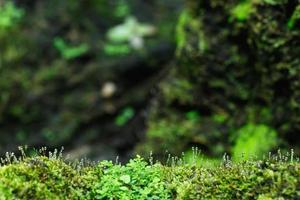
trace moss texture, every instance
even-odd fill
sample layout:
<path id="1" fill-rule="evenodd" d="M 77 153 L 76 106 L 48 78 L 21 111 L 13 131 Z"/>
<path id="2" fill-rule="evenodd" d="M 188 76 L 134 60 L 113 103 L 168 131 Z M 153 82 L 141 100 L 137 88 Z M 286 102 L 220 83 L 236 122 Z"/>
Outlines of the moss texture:
<path id="1" fill-rule="evenodd" d="M 178 61 L 169 72 L 168 77 L 161 82 L 158 87 L 159 95 L 156 96 L 150 109 L 148 121 L 148 132 L 144 143 L 139 149 L 140 153 L 144 145 L 149 149 L 153 149 L 158 153 L 167 150 L 179 154 L 192 144 L 198 146 L 211 156 L 219 155 L 225 151 L 235 154 L 236 145 L 245 135 L 249 135 L 249 140 L 264 141 L 269 139 L 276 142 L 269 146 L 264 152 L 280 147 L 284 148 L 288 147 L 294 148 L 296 152 L 300 151 L 298 143 L 300 127 L 299 108 L 300 61 L 299 56 L 300 49 L 299 8 L 299 2 L 295 1 L 232 0 L 228 1 L 216 0 L 206 1 L 186 0 L 186 7 L 178 21 L 177 34 L 177 51 Z M 187 112 L 197 112 L 199 117 L 188 122 L 186 116 Z M 273 134 L 255 134 L 262 126 L 266 126 Z M 254 127 L 252 133 L 244 133 L 250 125 Z M 182 130 L 189 123 L 196 123 L 192 127 Z M 244 142 L 250 145 L 241 151 L 254 148 L 249 142 Z M 176 131 L 171 127 L 180 126 Z M 166 131 L 161 131 L 162 123 Z M 266 146 L 263 142 L 260 146 Z"/>
<path id="2" fill-rule="evenodd" d="M 300 168 L 299 161 L 293 160 L 293 156 L 271 157 L 263 161 L 245 161 L 237 163 L 233 163 L 229 160 L 225 159 L 219 164 L 214 167 L 203 167 L 191 163 L 187 163 L 185 159 L 172 159 L 165 165 L 158 163 L 153 163 L 151 159 L 147 162 L 139 156 L 133 159 L 126 165 L 117 164 L 107 161 L 103 161 L 97 164 L 91 165 L 81 162 L 76 164 L 72 163 L 67 163 L 60 157 L 53 156 L 54 154 L 49 157 L 44 156 L 26 157 L 17 160 L 14 156 L 8 155 L 4 165 L 0 167 L 0 199 L 6 200 L 15 199 L 128 199 L 176 199 L 180 200 L 187 199 L 258 199 L 262 200 L 275 199 L 297 199 L 300 195 Z"/>

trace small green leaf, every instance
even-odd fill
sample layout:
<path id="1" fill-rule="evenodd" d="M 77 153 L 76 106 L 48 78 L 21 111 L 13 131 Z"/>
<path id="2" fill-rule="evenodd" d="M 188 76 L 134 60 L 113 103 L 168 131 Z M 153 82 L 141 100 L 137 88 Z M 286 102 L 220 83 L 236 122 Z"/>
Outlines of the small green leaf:
<path id="1" fill-rule="evenodd" d="M 298 5 L 295 9 L 292 15 L 288 21 L 287 26 L 289 29 L 293 29 L 295 26 L 300 20 L 300 5 Z"/>
<path id="2" fill-rule="evenodd" d="M 81 44 L 77 46 L 71 46 L 65 43 L 65 42 L 62 38 L 58 37 L 56 37 L 53 42 L 54 47 L 59 51 L 63 58 L 68 59 L 72 59 L 80 56 L 84 54 L 89 50 L 89 46 L 85 43 Z"/>
<path id="3" fill-rule="evenodd" d="M 125 184 L 129 184 L 131 180 L 131 179 L 129 175 L 122 175 L 120 178 L 120 180 L 124 182 Z"/>
<path id="4" fill-rule="evenodd" d="M 120 189 L 120 190 L 127 191 L 128 189 L 129 188 L 125 186 L 121 186 Z"/>
<path id="5" fill-rule="evenodd" d="M 109 43 L 105 45 L 103 49 L 105 53 L 105 54 L 113 56 L 118 55 L 125 55 L 129 53 L 130 53 L 130 49 L 129 45 L 125 44 L 111 44 Z"/>
<path id="6" fill-rule="evenodd" d="M 115 122 L 115 124 L 118 126 L 122 126 L 124 125 L 134 116 L 135 112 L 133 109 L 134 108 L 128 107 L 127 107 L 116 117 Z"/>

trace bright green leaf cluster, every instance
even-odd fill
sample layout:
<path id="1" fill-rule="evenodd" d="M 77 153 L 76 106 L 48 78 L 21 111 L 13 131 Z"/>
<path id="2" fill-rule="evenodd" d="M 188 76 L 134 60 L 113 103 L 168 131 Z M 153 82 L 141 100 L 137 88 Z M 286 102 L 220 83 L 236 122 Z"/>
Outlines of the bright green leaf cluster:
<path id="1" fill-rule="evenodd" d="M 276 131 L 273 129 L 265 125 L 261 124 L 258 125 L 254 124 L 247 124 L 237 131 L 238 133 L 238 137 L 235 144 L 233 148 L 233 158 L 235 159 L 239 159 L 242 153 L 243 159 L 248 159 L 252 156 L 258 156 L 260 157 L 264 155 L 276 146 L 278 140 Z"/>
<path id="2" fill-rule="evenodd" d="M 233 9 L 231 13 L 233 18 L 237 19 L 239 21 L 243 21 L 247 20 L 247 19 L 252 11 L 253 11 L 252 1 L 251 0 L 247 0 L 242 2 L 241 3 L 236 5 Z"/>
<path id="3" fill-rule="evenodd" d="M 21 9 L 16 7 L 14 3 L 12 1 L 8 1 L 5 3 L 0 2 L 0 30 L 9 28 L 15 24 L 19 19 L 21 19 L 24 14 L 24 11 Z"/>
<path id="4" fill-rule="evenodd" d="M 86 44 L 85 43 L 78 46 L 73 47 L 66 44 L 64 40 L 62 38 L 58 37 L 54 39 L 53 44 L 54 42 L 54 47 L 60 52 L 63 58 L 68 59 L 73 59 L 80 56 L 84 54 L 89 50 L 89 46 Z"/>
<path id="5" fill-rule="evenodd" d="M 115 124 L 118 126 L 122 126 L 126 124 L 134 115 L 135 113 L 134 109 L 130 107 L 125 107 L 127 108 L 124 108 L 121 112 L 115 119 Z"/>
<path id="6" fill-rule="evenodd" d="M 105 43 L 104 49 L 103 49 L 105 53 L 105 54 L 113 56 L 120 55 L 125 55 L 129 54 L 131 50 L 129 46 L 126 44 L 115 44 L 107 43 L 106 45 Z"/>
<path id="7" fill-rule="evenodd" d="M 137 159 L 131 160 L 127 165 L 123 166 L 119 164 L 114 165 L 110 162 L 104 162 L 100 163 L 98 167 L 104 168 L 103 175 L 98 183 L 94 187 L 94 191 L 92 196 L 96 199 L 122 199 L 126 200 L 137 199 L 170 199 L 170 194 L 166 184 L 160 179 L 163 175 L 162 166 L 158 164 L 152 165 L 148 165 L 144 160 L 139 157 L 135 158 Z"/>

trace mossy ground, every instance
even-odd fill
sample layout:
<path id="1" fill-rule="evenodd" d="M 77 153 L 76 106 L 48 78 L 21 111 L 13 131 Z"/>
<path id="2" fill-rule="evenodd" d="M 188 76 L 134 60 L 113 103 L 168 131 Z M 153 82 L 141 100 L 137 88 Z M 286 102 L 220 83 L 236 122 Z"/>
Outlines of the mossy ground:
<path id="1" fill-rule="evenodd" d="M 125 199 L 200 199 L 258 199 L 262 200 L 275 199 L 296 199 L 300 197 L 300 162 L 292 156 L 271 156 L 267 159 L 256 161 L 246 161 L 234 163 L 227 159 L 217 165 L 209 167 L 188 162 L 185 158 L 179 159 L 171 158 L 164 165 L 160 163 L 154 163 L 152 159 L 146 160 L 138 156 L 134 159 L 130 160 L 126 165 L 109 161 L 103 161 L 97 164 L 90 164 L 86 162 L 70 163 L 52 153 L 50 156 L 41 155 L 43 156 L 23 157 L 18 159 L 10 155 L 7 156 L 5 163 L 0 169 L 0 200 L 14 199 Z"/>

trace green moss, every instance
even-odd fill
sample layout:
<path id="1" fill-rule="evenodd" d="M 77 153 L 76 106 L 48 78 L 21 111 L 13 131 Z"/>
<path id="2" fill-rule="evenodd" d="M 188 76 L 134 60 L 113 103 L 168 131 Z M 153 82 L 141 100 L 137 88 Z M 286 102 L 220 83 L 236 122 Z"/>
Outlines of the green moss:
<path id="1" fill-rule="evenodd" d="M 204 24 L 200 21 L 195 19 L 190 12 L 190 10 L 184 10 L 178 20 L 178 23 L 176 29 L 176 35 L 177 47 L 176 52 L 177 56 L 180 56 L 182 51 L 184 50 L 190 52 L 188 53 L 193 53 L 195 47 L 193 46 L 189 46 L 188 39 L 192 34 L 196 34 L 198 38 L 193 38 L 197 40 L 197 42 L 196 49 L 201 52 L 208 50 L 209 46 L 208 39 L 207 41 L 206 35 L 203 28 Z M 189 32 L 185 31 L 189 29 Z"/>
<path id="2" fill-rule="evenodd" d="M 296 198 L 299 194 L 299 189 L 297 189 L 299 182 L 299 166 L 293 167 L 295 166 L 289 164 L 283 165 L 270 162 L 243 162 L 245 163 L 234 164 L 227 167 L 221 167 L 214 169 L 199 168 L 195 171 L 185 168 L 179 168 L 170 169 L 169 173 L 176 173 L 181 175 L 186 174 L 177 181 L 173 182 L 179 197 L 178 199 L 251 199 L 264 198 L 268 197 L 272 199 L 291 199 Z M 180 180 L 181 184 L 178 184 Z"/>
<path id="3" fill-rule="evenodd" d="M 233 147 L 233 158 L 236 159 L 248 159 L 252 156 L 256 156 L 260 157 L 264 155 L 275 147 L 278 141 L 276 131 L 271 128 L 263 124 L 259 125 L 252 124 L 248 124 L 243 127 L 239 129 L 237 134 L 238 136 Z M 243 157 L 239 157 L 241 154 L 241 152 Z"/>
<path id="4" fill-rule="evenodd" d="M 0 199 L 71 199 L 77 199 L 82 198 L 85 193 L 84 189 L 87 185 L 85 178 L 78 172 L 70 166 L 60 160 L 54 159 L 50 159 L 46 157 L 40 156 L 41 157 L 27 158 L 21 162 L 13 164 L 9 164 L 0 168 Z"/>
<path id="5" fill-rule="evenodd" d="M 174 153 L 185 151 L 189 144 L 200 146 L 211 156 L 219 155 L 222 151 L 234 155 L 242 149 L 248 154 L 261 154 L 276 148 L 294 148 L 299 154 L 300 150 L 296 141 L 299 140 L 299 117 L 300 105 L 298 100 L 300 96 L 299 85 L 300 62 L 299 58 L 300 46 L 298 42 L 299 29 L 298 18 L 299 2 L 280 0 L 273 1 L 251 0 L 235 0 L 225 1 L 219 0 L 205 1 L 187 0 L 186 5 L 178 21 L 177 32 L 177 63 L 169 72 L 166 78 L 159 83 L 159 94 L 151 108 L 147 123 L 148 127 L 145 145 L 152 150 L 169 150 Z M 201 117 L 197 122 L 182 135 L 169 133 L 177 133 L 167 128 L 180 130 L 188 123 L 184 116 L 187 109 L 197 111 Z M 167 131 L 159 133 L 160 138 L 150 136 L 159 127 Z M 199 47 L 199 42 L 206 45 L 205 51 Z M 250 125 L 254 130 L 251 134 L 246 130 Z M 158 142 L 163 148 L 155 148 Z M 264 139 L 268 142 L 256 142 Z M 172 146 L 178 147 L 174 152 Z M 289 15 L 283 10 L 290 11 Z M 168 141 L 172 141 L 172 145 Z"/>
<path id="6" fill-rule="evenodd" d="M 252 1 L 250 0 L 245 0 L 247 1 L 243 1 L 237 5 L 233 8 L 231 14 L 232 14 L 232 18 L 234 18 L 238 20 L 239 21 L 243 21 L 247 20 L 253 10 L 254 7 L 252 5 Z"/>
<path id="7" fill-rule="evenodd" d="M 134 159 L 130 160 L 128 164 L 122 165 L 118 163 L 114 164 L 109 161 L 103 161 L 95 165 L 86 165 L 83 163 L 67 163 L 52 153 L 51 157 L 39 156 L 17 159 L 13 156 L 8 156 L 4 165 L 0 167 L 0 199 L 83 199 L 87 200 L 92 199 L 175 199 L 278 199 L 296 199 L 300 194 L 300 166 L 299 162 L 294 160 L 294 155 L 288 156 L 271 157 L 267 160 L 255 161 L 246 161 L 234 163 L 227 159 L 222 162 L 215 162 L 214 167 L 201 164 L 199 165 L 193 161 L 198 155 L 192 155 L 191 163 L 186 162 L 187 158 L 178 159 L 172 158 L 165 166 L 159 163 L 153 164 L 153 158 L 147 162 L 139 156 Z"/>
<path id="8" fill-rule="evenodd" d="M 183 11 L 180 16 L 178 22 L 176 29 L 177 48 L 176 53 L 178 55 L 180 55 L 181 50 L 182 50 L 186 43 L 186 33 L 184 29 L 184 28 L 186 24 L 191 18 L 188 12 L 189 11 Z"/>
<path id="9" fill-rule="evenodd" d="M 153 151 L 156 153 L 162 153 L 167 150 L 173 153 L 180 153 L 184 149 L 191 137 L 195 136 L 195 128 L 200 120 L 196 119 L 192 119 L 192 120 L 184 118 L 180 118 L 176 115 L 167 119 L 158 119 L 157 121 L 153 121 L 149 122 L 148 127 L 146 143 L 141 144 L 138 148 L 140 152 L 146 152 Z M 177 141 L 180 140 L 180 142 Z"/>
<path id="10" fill-rule="evenodd" d="M 225 141 L 226 133 L 219 131 L 222 127 L 225 132 L 224 125 L 227 120 L 226 113 L 217 113 L 211 116 L 202 116 L 199 111 L 193 110 L 185 112 L 180 112 L 175 109 L 162 109 L 154 111 L 148 115 L 152 120 L 148 120 L 147 127 L 146 138 L 144 142 L 137 146 L 137 152 L 144 155 L 151 150 L 156 155 L 165 156 L 163 152 L 167 151 L 176 155 L 180 155 L 182 151 L 185 151 L 190 148 L 190 144 L 196 144 L 207 150 L 212 157 L 217 156 L 221 156 L 228 148 Z M 211 145 L 210 141 L 214 141 L 214 145 Z M 160 114 L 164 113 L 164 115 L 157 115 Z"/>
<path id="11" fill-rule="evenodd" d="M 214 158 L 203 155 L 200 151 L 197 154 L 197 149 L 196 151 L 194 147 L 193 149 L 188 151 L 183 154 L 184 162 L 188 164 L 193 165 L 200 167 L 211 168 L 217 167 L 220 165 L 221 161 L 222 160 L 218 158 Z"/>
<path id="12" fill-rule="evenodd" d="M 173 101 L 178 101 L 182 104 L 185 104 L 192 103 L 194 99 L 193 98 L 192 94 L 194 87 L 193 89 L 193 84 L 186 79 L 177 78 L 169 81 L 167 82 L 169 83 L 162 83 L 160 86 L 160 87 L 165 98 L 166 103 L 170 103 Z"/>

